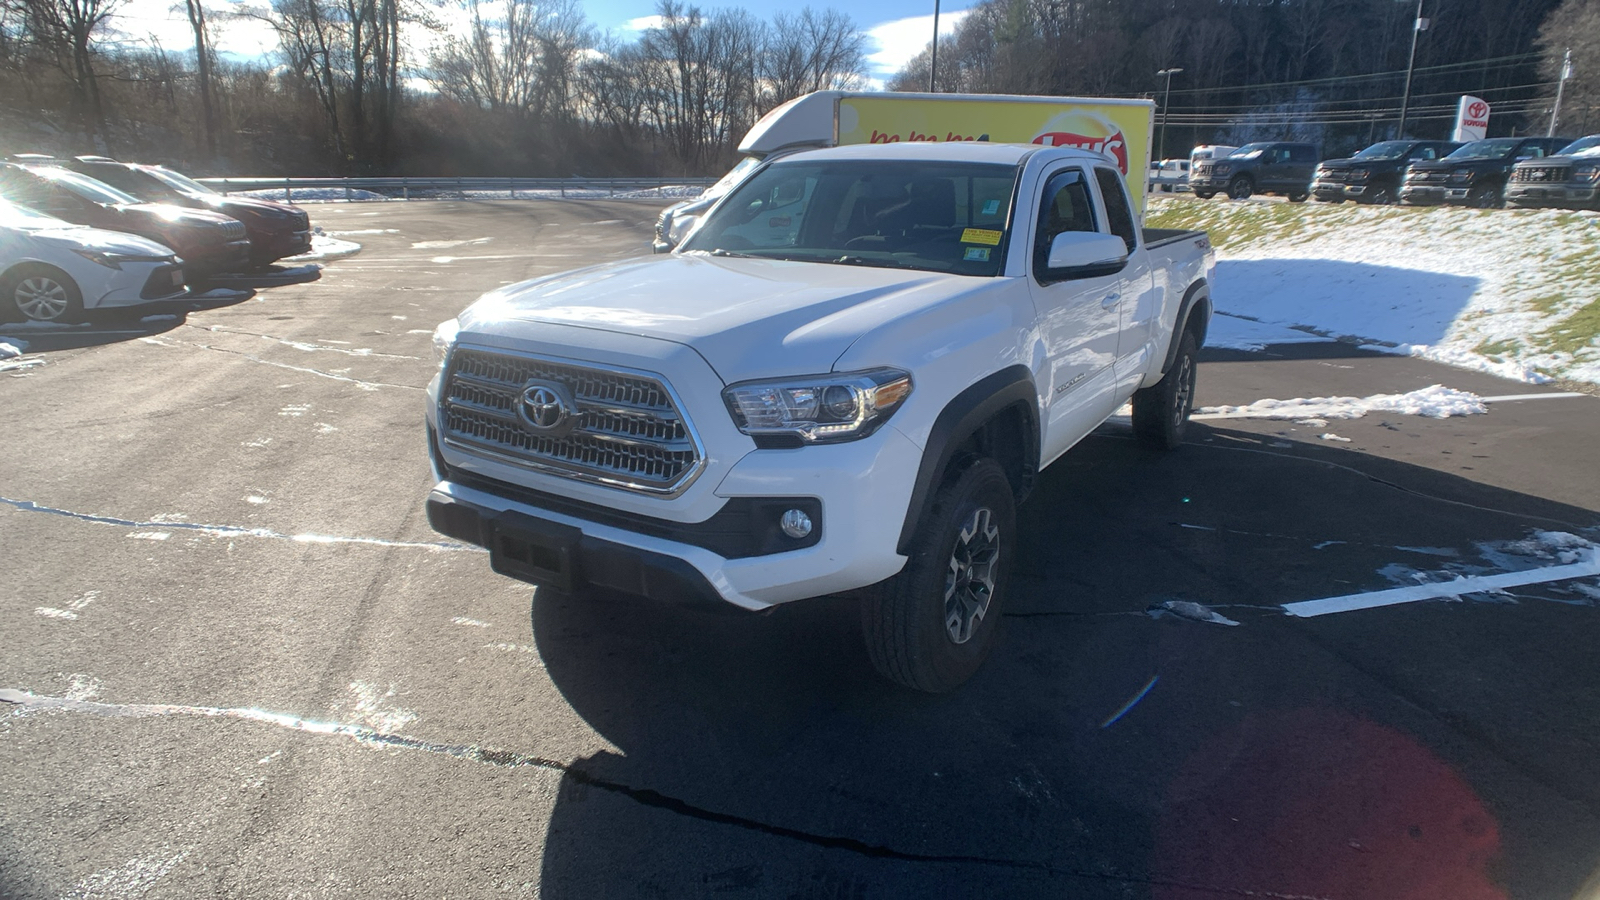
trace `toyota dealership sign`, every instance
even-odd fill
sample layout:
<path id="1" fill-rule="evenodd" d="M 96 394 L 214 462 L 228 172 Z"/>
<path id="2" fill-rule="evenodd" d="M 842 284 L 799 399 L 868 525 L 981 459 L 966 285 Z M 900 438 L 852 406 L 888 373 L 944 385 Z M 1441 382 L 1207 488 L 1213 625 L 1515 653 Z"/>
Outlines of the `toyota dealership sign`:
<path id="1" fill-rule="evenodd" d="M 1486 137 L 1490 108 L 1489 104 L 1480 98 L 1465 95 L 1460 98 L 1452 141 L 1467 142 L 1481 140 Z"/>

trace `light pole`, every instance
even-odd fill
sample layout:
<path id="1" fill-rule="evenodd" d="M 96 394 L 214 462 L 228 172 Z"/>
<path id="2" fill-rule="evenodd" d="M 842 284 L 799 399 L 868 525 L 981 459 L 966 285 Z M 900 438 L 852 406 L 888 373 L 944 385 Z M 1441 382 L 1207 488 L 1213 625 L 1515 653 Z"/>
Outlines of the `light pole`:
<path id="1" fill-rule="evenodd" d="M 929 85 L 929 93 L 936 92 L 937 49 L 940 0 L 935 0 L 935 11 L 933 27 L 933 35 L 930 64 Z"/>
<path id="2" fill-rule="evenodd" d="M 1427 21 L 1421 17 L 1423 0 L 1417 0 L 1417 8 L 1414 21 L 1413 34 L 1410 51 L 1398 131 L 1396 136 L 1399 140 L 1404 138 L 1405 126 L 1408 112 L 1416 50 L 1420 32 L 1427 27 Z"/>
<path id="3" fill-rule="evenodd" d="M 1572 76 L 1572 63 L 1570 49 L 1566 49 L 1564 59 L 1558 82 L 1558 89 L 1553 108 L 1549 127 L 1547 131 L 1547 137 L 1554 137 L 1558 121 L 1564 90 L 1565 83 Z"/>
<path id="4" fill-rule="evenodd" d="M 1166 78 L 1160 125 L 1158 132 L 1158 144 L 1157 161 L 1164 159 L 1164 133 L 1170 100 L 1171 77 L 1185 70 L 1180 67 L 1161 69 L 1156 73 L 1158 77 Z"/>

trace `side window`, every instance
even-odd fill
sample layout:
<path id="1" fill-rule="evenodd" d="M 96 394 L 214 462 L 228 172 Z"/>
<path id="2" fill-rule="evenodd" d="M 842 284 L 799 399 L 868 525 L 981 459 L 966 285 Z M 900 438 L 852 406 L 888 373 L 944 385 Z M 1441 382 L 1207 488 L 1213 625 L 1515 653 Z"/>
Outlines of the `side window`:
<path id="1" fill-rule="evenodd" d="M 1293 162 L 1300 163 L 1316 163 L 1316 152 L 1310 147 L 1293 147 L 1291 150 L 1291 158 Z"/>
<path id="2" fill-rule="evenodd" d="M 1544 148 L 1536 144 L 1527 144 L 1520 148 L 1516 154 L 1516 159 L 1529 159 L 1544 157 Z"/>
<path id="3" fill-rule="evenodd" d="M 1044 282 L 1050 246 L 1056 235 L 1071 231 L 1095 232 L 1096 228 L 1090 195 L 1082 171 L 1070 169 L 1049 177 L 1043 192 L 1034 245 L 1034 272 L 1037 279 Z"/>
<path id="4" fill-rule="evenodd" d="M 1422 146 L 1413 150 L 1410 156 L 1411 159 L 1422 160 L 1431 160 L 1436 159 L 1435 149 L 1430 146 Z"/>
<path id="5" fill-rule="evenodd" d="M 1121 176 L 1113 170 L 1105 168 L 1095 168 L 1095 174 L 1105 203 L 1111 233 L 1123 239 L 1129 253 L 1133 252 L 1137 244 L 1136 226 Z"/>

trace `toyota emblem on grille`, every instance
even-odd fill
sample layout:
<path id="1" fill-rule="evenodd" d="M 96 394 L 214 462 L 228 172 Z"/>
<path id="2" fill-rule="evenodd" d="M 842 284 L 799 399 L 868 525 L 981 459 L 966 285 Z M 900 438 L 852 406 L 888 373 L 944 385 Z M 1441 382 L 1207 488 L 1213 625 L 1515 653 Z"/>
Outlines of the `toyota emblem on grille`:
<path id="1" fill-rule="evenodd" d="M 539 433 L 552 434 L 569 430 L 572 423 L 573 405 L 565 390 L 559 384 L 535 381 L 527 384 L 522 391 L 517 406 L 518 416 L 529 429 Z"/>

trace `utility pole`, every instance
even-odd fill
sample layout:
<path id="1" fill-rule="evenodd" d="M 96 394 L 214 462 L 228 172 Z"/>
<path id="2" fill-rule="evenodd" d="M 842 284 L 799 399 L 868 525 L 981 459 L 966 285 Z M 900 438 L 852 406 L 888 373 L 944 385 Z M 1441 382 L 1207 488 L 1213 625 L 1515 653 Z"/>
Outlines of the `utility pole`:
<path id="1" fill-rule="evenodd" d="M 1171 77 L 1175 74 L 1185 71 L 1179 67 L 1161 69 L 1156 73 L 1158 77 L 1165 77 L 1166 81 L 1162 106 L 1162 114 L 1158 131 L 1158 144 L 1157 161 L 1164 159 L 1164 132 L 1167 121 L 1170 98 Z"/>
<path id="2" fill-rule="evenodd" d="M 940 0 L 935 0 L 935 9 L 933 29 L 933 35 L 930 64 L 929 85 L 928 89 L 930 93 L 936 92 L 937 51 L 939 17 L 940 9 Z"/>
<path id="3" fill-rule="evenodd" d="M 1415 58 L 1418 40 L 1421 31 L 1427 27 L 1427 21 L 1421 17 L 1424 0 L 1417 0 L 1417 9 L 1415 15 L 1413 32 L 1398 130 L 1396 137 L 1402 139 L 1404 138 L 1411 90 Z"/>
<path id="4" fill-rule="evenodd" d="M 1569 47 L 1565 52 L 1563 63 L 1558 82 L 1558 89 L 1546 137 L 1554 137 L 1557 125 L 1566 81 L 1570 79 L 1572 72 L 1571 52 Z"/>

